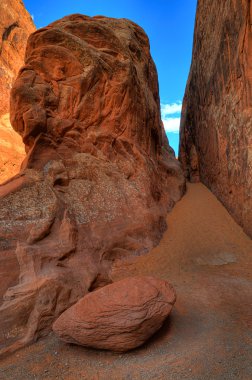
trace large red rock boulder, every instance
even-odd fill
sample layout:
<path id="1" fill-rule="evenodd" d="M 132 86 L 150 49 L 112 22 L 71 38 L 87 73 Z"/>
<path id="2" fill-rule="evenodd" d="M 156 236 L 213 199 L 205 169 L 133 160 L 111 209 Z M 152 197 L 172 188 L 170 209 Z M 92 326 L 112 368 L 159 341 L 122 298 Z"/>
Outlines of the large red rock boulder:
<path id="1" fill-rule="evenodd" d="M 211 189 L 245 231 L 252 237 L 252 93 L 252 33 L 251 26 L 252 8 L 250 0 L 236 1 L 199 0 L 197 10 L 194 38 L 193 57 L 183 104 L 181 127 L 181 134 L 179 158 L 187 176 L 192 182 L 200 180 Z"/>
<path id="2" fill-rule="evenodd" d="M 175 293 L 171 285 L 166 281 L 157 279 L 150 277 L 134 277 L 125 279 L 104 287 L 87 295 L 81 299 L 74 305 L 64 312 L 53 324 L 53 329 L 60 338 L 66 342 L 73 343 L 93 348 L 104 349 L 121 352 L 127 351 L 141 345 L 157 331 L 162 325 L 164 321 L 170 313 L 176 299 Z"/>
<path id="3" fill-rule="evenodd" d="M 0 312 L 0 331 L 4 331 L 0 341 L 11 344 L 14 349 L 47 332 L 56 317 L 91 290 L 110 282 L 109 271 L 113 260 L 147 252 L 158 243 L 166 226 L 166 215 L 183 194 L 185 186 L 183 173 L 170 148 L 161 122 L 157 74 L 150 52 L 148 38 L 141 28 L 129 20 L 71 15 L 33 33 L 28 40 L 25 65 L 21 70 L 12 90 L 11 103 L 11 119 L 14 129 L 21 135 L 26 146 L 27 155 L 20 174 L 0 188 L 0 244 L 2 257 L 11 257 L 13 268 L 20 268 L 19 278 L 3 273 L 5 280 L 0 292 L 4 296 Z"/>
<path id="4" fill-rule="evenodd" d="M 10 90 L 20 68 L 23 64 L 27 39 L 30 34 L 36 30 L 31 17 L 25 8 L 21 0 L 0 0 L 0 37 L 1 41 L 0 48 L 0 184 L 19 172 L 21 163 L 25 156 L 24 145 L 20 137 L 12 128 L 9 121 L 9 110 Z"/>

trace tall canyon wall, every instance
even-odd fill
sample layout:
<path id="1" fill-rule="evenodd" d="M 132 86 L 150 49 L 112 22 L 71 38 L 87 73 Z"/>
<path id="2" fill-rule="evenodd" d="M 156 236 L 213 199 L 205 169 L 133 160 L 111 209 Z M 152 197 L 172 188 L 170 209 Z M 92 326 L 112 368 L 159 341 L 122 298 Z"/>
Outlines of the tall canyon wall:
<path id="1" fill-rule="evenodd" d="M 200 180 L 211 189 L 227 208 L 231 214 L 250 236 L 252 236 L 252 25 L 252 3 L 248 0 L 227 0 L 223 1 L 211 0 L 199 0 L 197 8 L 192 62 L 184 99 L 182 113 L 180 146 L 179 157 L 187 177 L 192 181 Z"/>
<path id="2" fill-rule="evenodd" d="M 12 128 L 9 121 L 9 106 L 10 92 L 13 82 L 17 75 L 20 68 L 23 64 L 27 39 L 30 34 L 35 31 L 35 27 L 31 17 L 26 10 L 22 1 L 18 0 L 1 0 L 0 5 L 0 184 L 18 172 L 21 163 L 24 158 L 25 154 L 24 146 L 20 137 Z"/>

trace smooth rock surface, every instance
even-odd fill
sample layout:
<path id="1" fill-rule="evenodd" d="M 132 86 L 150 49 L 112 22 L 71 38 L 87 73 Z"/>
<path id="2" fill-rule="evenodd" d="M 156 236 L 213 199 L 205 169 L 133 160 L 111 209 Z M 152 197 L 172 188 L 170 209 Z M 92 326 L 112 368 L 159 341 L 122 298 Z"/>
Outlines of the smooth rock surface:
<path id="1" fill-rule="evenodd" d="M 251 27 L 252 9 L 250 0 L 229 0 L 225 1 L 209 0 L 199 0 L 197 10 L 194 38 L 193 57 L 183 104 L 181 127 L 181 134 L 179 158 L 182 164 L 187 177 L 193 182 L 200 180 L 212 191 L 225 206 L 238 223 L 243 227 L 246 233 L 252 236 L 252 96 L 252 31 Z"/>
<path id="2" fill-rule="evenodd" d="M 71 15 L 33 33 L 28 40 L 25 65 L 20 71 L 12 90 L 11 103 L 11 119 L 14 129 L 22 136 L 28 154 L 23 164 L 20 174 L 0 188 L 0 239 L 2 278 L 0 289 L 3 300 L 0 310 L 0 341 L 4 352 L 12 351 L 49 331 L 52 323 L 60 314 L 88 292 L 111 282 L 109 269 L 116 259 L 146 253 L 159 242 L 166 227 L 165 216 L 184 193 L 185 181 L 180 165 L 176 160 L 167 140 L 161 120 L 157 73 L 150 54 L 148 38 L 141 28 L 128 20 Z M 15 269 L 14 273 L 9 272 L 10 263 Z M 20 268 L 19 277 L 13 275 Z"/>
<path id="3" fill-rule="evenodd" d="M 160 328 L 171 311 L 176 299 L 174 290 L 168 282 L 151 277 L 131 277 L 106 286 L 85 296 L 61 315 L 52 326 L 55 333 L 64 341 L 94 348 L 123 352 L 137 347 L 141 345 Z"/>

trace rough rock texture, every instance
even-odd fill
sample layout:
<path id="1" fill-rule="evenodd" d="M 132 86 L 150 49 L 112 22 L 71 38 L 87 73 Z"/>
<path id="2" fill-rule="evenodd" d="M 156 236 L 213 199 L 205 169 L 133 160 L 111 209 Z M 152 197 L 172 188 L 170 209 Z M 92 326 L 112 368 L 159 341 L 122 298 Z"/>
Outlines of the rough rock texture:
<path id="1" fill-rule="evenodd" d="M 0 341 L 4 346 L 11 345 L 1 353 L 15 349 L 46 333 L 57 316 L 91 290 L 110 282 L 109 272 L 112 262 L 116 259 L 144 253 L 158 243 L 166 227 L 165 216 L 182 196 L 185 185 L 183 173 L 170 148 L 161 123 L 157 76 L 155 66 L 150 55 L 148 38 L 141 28 L 128 20 L 72 15 L 56 22 L 32 34 L 28 41 L 25 65 L 21 70 L 12 91 L 11 102 L 11 119 L 14 129 L 22 135 L 28 153 L 20 174 L 0 188 L 0 235 L 1 261 L 0 292 L 3 296 L 3 302 L 0 308 Z"/>
<path id="2" fill-rule="evenodd" d="M 151 277 L 131 277 L 104 287 L 87 295 L 81 299 L 74 305 L 64 312 L 53 324 L 53 329 L 60 338 L 69 343 L 74 343 L 93 348 L 104 349 L 115 351 L 127 351 L 141 345 L 159 329 L 171 311 L 176 299 L 175 293 L 172 287 L 167 281 L 161 280 Z"/>
<path id="3" fill-rule="evenodd" d="M 249 0 L 229 0 L 225 1 L 209 0 L 199 0 L 197 10 L 192 64 L 184 99 L 182 115 L 180 149 L 179 158 L 188 177 L 193 182 L 199 179 L 211 189 L 227 208 L 231 214 L 250 236 L 252 236 L 252 105 L 252 29 L 251 25 L 252 13 L 252 6 Z"/>
<path id="4" fill-rule="evenodd" d="M 26 44 L 28 37 L 35 29 L 33 22 L 30 15 L 25 9 L 22 0 L 1 0 L 0 5 L 0 184 L 19 172 L 20 165 L 25 155 L 24 146 L 20 137 L 11 127 L 9 120 L 9 105 L 10 91 L 14 80 L 17 75 L 20 68 L 24 64 L 24 59 Z"/>
<path id="5" fill-rule="evenodd" d="M 4 116 L 0 117 L 0 183 L 5 181 L 19 172 L 21 163 L 25 157 L 25 152 L 24 145 L 20 136 L 13 129 L 10 123 L 9 118 L 9 114 L 5 114 Z"/>

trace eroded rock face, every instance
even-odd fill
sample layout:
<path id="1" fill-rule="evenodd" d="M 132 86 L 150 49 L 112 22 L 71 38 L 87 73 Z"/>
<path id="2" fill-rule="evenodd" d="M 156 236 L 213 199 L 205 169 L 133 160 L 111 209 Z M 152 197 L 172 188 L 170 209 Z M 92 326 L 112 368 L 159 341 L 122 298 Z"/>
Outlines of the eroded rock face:
<path id="1" fill-rule="evenodd" d="M 111 264 L 115 259 L 147 252 L 158 243 L 166 226 L 165 216 L 182 196 L 185 184 L 181 168 L 169 146 L 161 123 L 157 76 L 155 66 L 150 55 L 148 38 L 142 29 L 130 21 L 78 15 L 72 15 L 56 22 L 32 34 L 28 41 L 25 65 L 20 72 L 12 91 L 11 104 L 11 119 L 13 127 L 23 138 L 28 154 L 19 176 L 0 187 L 0 241 L 3 257 L 9 257 L 14 268 L 20 267 L 19 279 L 4 273 L 5 282 L 0 290 L 3 295 L 3 302 L 0 310 L 2 338 L 3 345 L 14 343 L 6 351 L 15 349 L 48 331 L 56 317 L 89 291 L 110 282 L 109 272 Z"/>
<path id="2" fill-rule="evenodd" d="M 193 55 L 191 69 L 184 98 L 181 127 L 181 134 L 179 158 L 189 179 L 195 182 L 199 179 L 211 189 L 227 208 L 231 214 L 250 236 L 252 236 L 252 138 L 252 65 L 252 31 L 251 26 L 252 8 L 249 0 L 241 0 L 220 2 L 207 0 L 199 0 L 198 4 L 195 29 Z"/>
<path id="3" fill-rule="evenodd" d="M 162 325 L 164 321 L 170 313 L 176 299 L 175 293 L 172 287 L 167 281 L 156 279 L 152 277 L 131 277 L 104 287 L 87 295 L 81 299 L 74 305 L 67 310 L 54 322 L 53 329 L 60 338 L 69 343 L 73 343 L 89 347 L 124 352 L 137 347 L 141 345 L 157 331 Z"/>
<path id="4" fill-rule="evenodd" d="M 10 90 L 20 68 L 23 64 L 27 39 L 30 34 L 36 30 L 30 15 L 26 10 L 21 0 L 1 0 L 0 5 L 0 184 L 18 173 L 20 168 L 21 163 L 25 156 L 24 146 L 20 137 L 11 127 L 9 120 L 9 108 Z"/>

